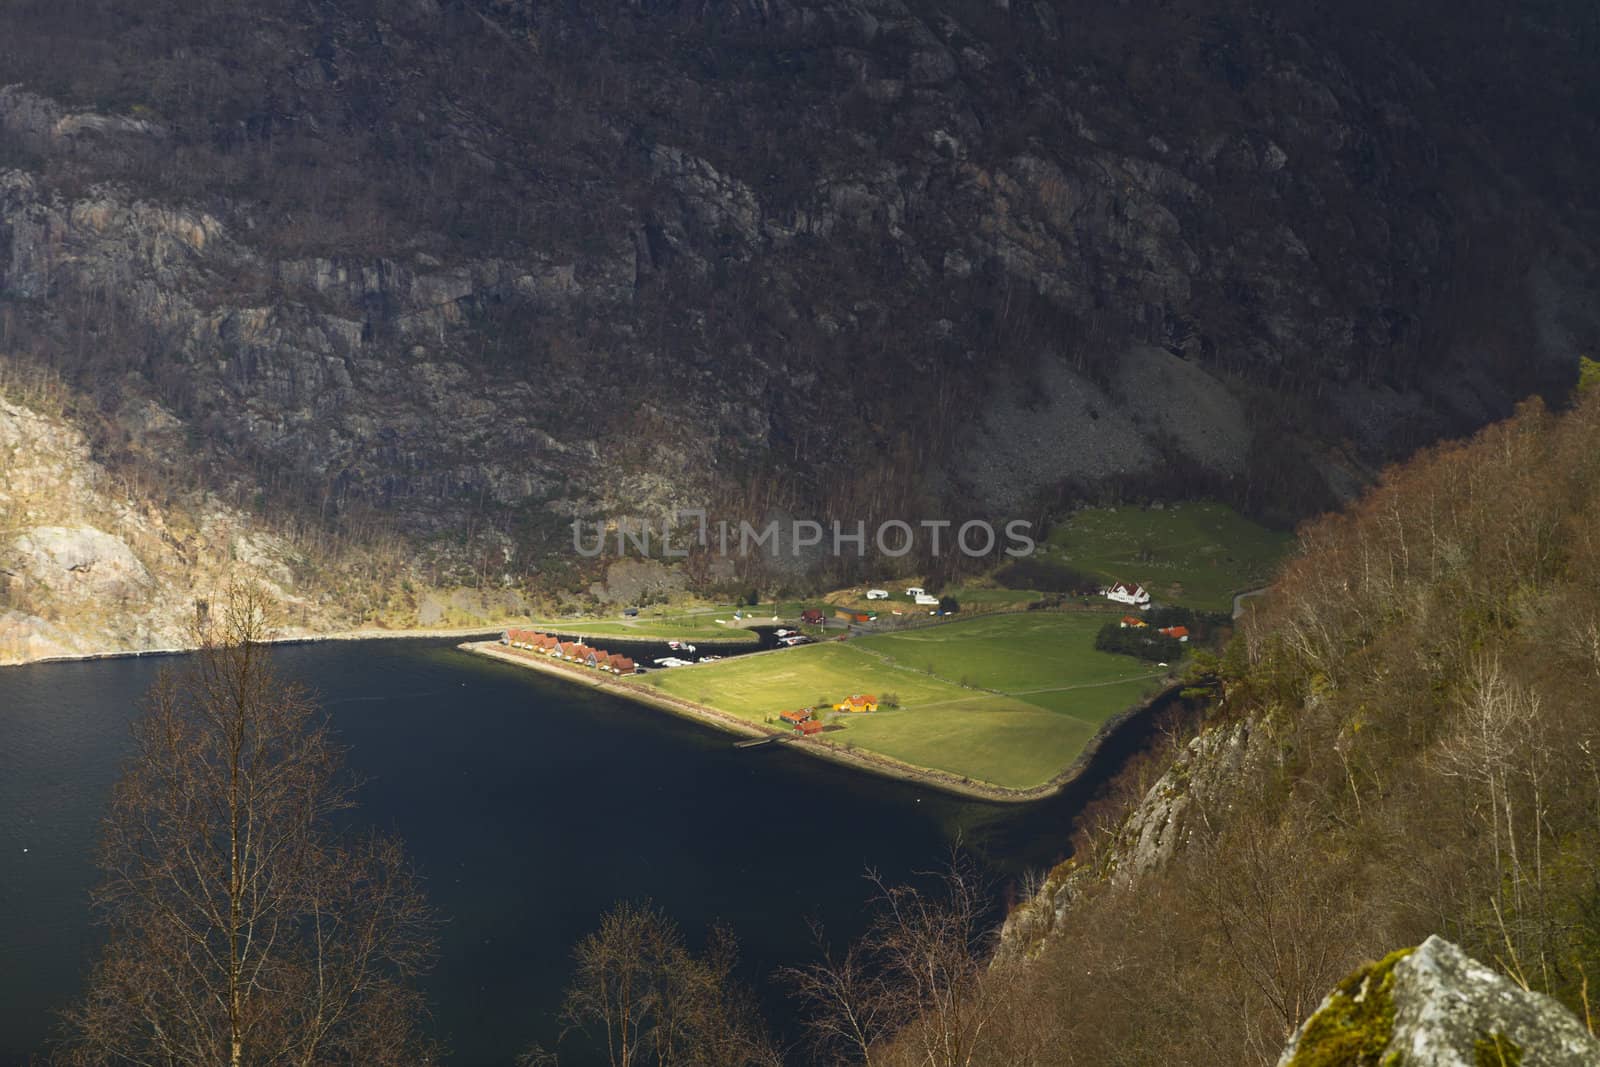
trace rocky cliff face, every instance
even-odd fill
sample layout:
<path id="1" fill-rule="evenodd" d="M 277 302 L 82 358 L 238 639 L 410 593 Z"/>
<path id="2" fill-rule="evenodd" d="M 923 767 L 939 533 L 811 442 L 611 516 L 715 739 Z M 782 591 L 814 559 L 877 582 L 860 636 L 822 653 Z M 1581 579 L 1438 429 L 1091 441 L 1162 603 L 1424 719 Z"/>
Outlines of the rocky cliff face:
<path id="1" fill-rule="evenodd" d="M 59 388 L 22 401 L 0 360 L 0 666 L 48 658 L 192 647 L 194 627 L 238 580 L 256 583 L 274 607 L 273 628 L 286 638 L 365 628 L 483 625 L 529 607 L 515 592 L 435 588 L 409 565 L 405 548 L 384 541 L 330 542 L 314 528 L 293 529 L 250 508 L 237 506 L 205 487 L 203 476 L 186 486 L 143 482 L 129 465 L 109 468 L 98 460 L 71 412 L 48 400 L 59 396 Z M 139 428 L 142 447 L 161 452 L 177 421 L 157 407 L 147 405 L 121 413 L 124 424 Z"/>
<path id="2" fill-rule="evenodd" d="M 219 598 L 231 573 L 258 579 L 308 623 L 328 625 L 331 612 L 289 593 L 300 554 L 215 498 L 197 498 L 192 506 L 157 507 L 93 460 L 82 434 L 63 421 L 0 398 L 0 515 L 0 664 L 54 656 L 186 645 L 198 604 Z"/>
<path id="3" fill-rule="evenodd" d="M 1 343 L 61 368 L 112 416 L 94 428 L 96 448 L 121 453 L 135 432 L 120 416 L 130 400 L 158 402 L 223 479 L 326 517 L 354 504 L 380 509 L 423 545 L 489 535 L 508 577 L 524 577 L 560 546 L 562 517 L 700 504 L 851 514 L 938 504 L 994 513 L 1105 487 L 1210 490 L 1286 514 L 1356 485 L 1373 463 L 1503 412 L 1517 396 L 1569 381 L 1576 353 L 1596 342 L 1593 104 L 1575 77 L 1593 36 L 1580 11 L 1426 14 L 1281 4 L 1270 17 L 1241 5 L 861 0 L 630 4 L 603 10 L 516 0 L 263 4 L 242 15 L 190 4 L 94 5 L 70 19 L 24 5 L 0 14 L 0 269 Z"/>
<path id="4" fill-rule="evenodd" d="M 1103 844 L 1092 865 L 1069 863 L 1052 872 L 1035 893 L 1010 911 L 1001 934 L 1001 953 L 1008 957 L 1027 957 L 1067 927 L 1075 901 L 1085 889 L 1108 883 L 1120 890 L 1134 890 L 1141 879 L 1170 862 L 1197 829 L 1203 830 L 1208 815 L 1225 815 L 1240 801 L 1241 785 L 1261 770 L 1262 761 L 1273 758 L 1269 724 L 1244 719 L 1200 731 L 1165 768 L 1139 801 L 1130 806 L 1111 839 Z"/>

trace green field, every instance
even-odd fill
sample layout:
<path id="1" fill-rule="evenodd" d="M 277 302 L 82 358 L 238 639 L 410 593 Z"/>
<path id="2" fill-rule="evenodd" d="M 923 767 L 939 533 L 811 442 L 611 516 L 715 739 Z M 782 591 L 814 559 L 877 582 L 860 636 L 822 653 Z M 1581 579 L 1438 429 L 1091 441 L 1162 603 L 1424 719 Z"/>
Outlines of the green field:
<path id="1" fill-rule="evenodd" d="M 1218 503 L 1184 503 L 1159 510 L 1134 507 L 1087 509 L 1077 512 L 1053 529 L 1038 558 L 1108 580 L 1118 579 L 1143 583 L 1156 599 L 1204 610 L 1229 611 L 1233 594 L 1265 584 L 1294 543 L 1293 535 L 1267 529 Z"/>
<path id="2" fill-rule="evenodd" d="M 856 691 L 897 696 L 900 706 L 862 715 L 831 715 L 827 740 L 1008 788 L 1023 789 L 1043 784 L 1068 766 L 1107 718 L 1137 702 L 1154 688 L 1157 671 L 1132 659 L 1093 650 L 1094 633 L 1107 617 L 1101 614 L 1017 613 L 951 623 L 913 631 L 821 644 L 650 674 L 646 682 L 664 691 L 762 724 L 791 708 L 833 703 Z"/>

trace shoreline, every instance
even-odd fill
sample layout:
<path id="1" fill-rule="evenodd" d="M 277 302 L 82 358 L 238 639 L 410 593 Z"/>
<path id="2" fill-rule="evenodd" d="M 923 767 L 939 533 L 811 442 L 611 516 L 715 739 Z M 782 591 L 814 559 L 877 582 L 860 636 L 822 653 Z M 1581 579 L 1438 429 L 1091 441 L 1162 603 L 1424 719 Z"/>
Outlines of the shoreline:
<path id="1" fill-rule="evenodd" d="M 441 640 L 497 637 L 509 628 L 549 627 L 549 623 L 507 622 L 500 624 L 453 628 L 436 628 L 392 629 L 386 628 L 290 633 L 268 639 L 265 643 L 275 645 L 291 645 L 378 640 Z M 17 659 L 0 659 L 0 669 L 38 664 L 55 664 L 182 655 L 200 650 L 198 645 L 173 646 L 88 652 Z M 568 636 L 588 642 L 614 641 L 632 644 L 666 644 L 669 638 L 648 636 L 626 636 L 618 634 L 586 634 L 580 629 L 550 627 L 543 631 L 560 636 Z M 759 637 L 752 632 L 748 637 L 716 634 L 699 638 L 691 643 L 722 647 L 744 647 L 759 643 Z"/>
<path id="2" fill-rule="evenodd" d="M 270 638 L 264 644 L 291 645 L 378 640 L 401 640 L 405 639 L 436 640 L 493 636 L 503 633 L 507 626 L 501 625 L 490 627 L 449 628 L 401 630 L 383 629 L 334 631 L 326 633 L 296 634 Z M 41 657 L 11 661 L 0 661 L 0 669 L 41 664 L 55 664 L 182 655 L 198 651 L 199 645 L 83 653 Z"/>
<path id="3" fill-rule="evenodd" d="M 875 753 L 845 749 L 823 738 L 798 738 L 790 732 L 758 724 L 703 704 L 675 697 L 619 677 L 512 649 L 495 642 L 464 642 L 456 646 L 460 650 L 610 692 L 618 696 L 706 724 L 723 732 L 751 737 L 794 738 L 786 745 L 810 756 L 884 777 L 927 787 L 969 799 L 1023 805 L 1058 795 L 1085 772 L 1108 738 L 1127 722 L 1179 690 L 1174 683 L 1138 704 L 1106 719 L 1069 766 L 1043 784 L 1025 789 L 1000 786 L 940 770 L 921 767 Z"/>

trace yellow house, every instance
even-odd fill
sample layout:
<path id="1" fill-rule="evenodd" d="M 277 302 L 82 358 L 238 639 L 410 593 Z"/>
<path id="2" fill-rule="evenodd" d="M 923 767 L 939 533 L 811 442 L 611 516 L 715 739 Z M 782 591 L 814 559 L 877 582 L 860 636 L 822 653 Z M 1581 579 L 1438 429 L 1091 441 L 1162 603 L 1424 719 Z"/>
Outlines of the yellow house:
<path id="1" fill-rule="evenodd" d="M 834 705 L 834 710 L 841 712 L 869 712 L 877 710 L 878 704 L 876 696 L 871 694 L 855 694 L 850 696 L 843 701 Z"/>

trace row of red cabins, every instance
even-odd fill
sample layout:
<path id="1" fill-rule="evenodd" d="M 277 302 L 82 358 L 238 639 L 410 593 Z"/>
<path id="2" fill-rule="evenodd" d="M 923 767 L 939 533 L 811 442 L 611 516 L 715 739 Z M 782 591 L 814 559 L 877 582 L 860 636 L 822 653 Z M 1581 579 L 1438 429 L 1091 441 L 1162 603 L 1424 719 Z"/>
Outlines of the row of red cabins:
<path id="1" fill-rule="evenodd" d="M 633 660 L 619 654 L 613 654 L 576 642 L 565 642 L 554 636 L 531 630 L 507 630 L 502 634 L 501 643 L 513 648 L 541 653 L 603 671 L 624 675 L 637 673 L 637 666 Z"/>

